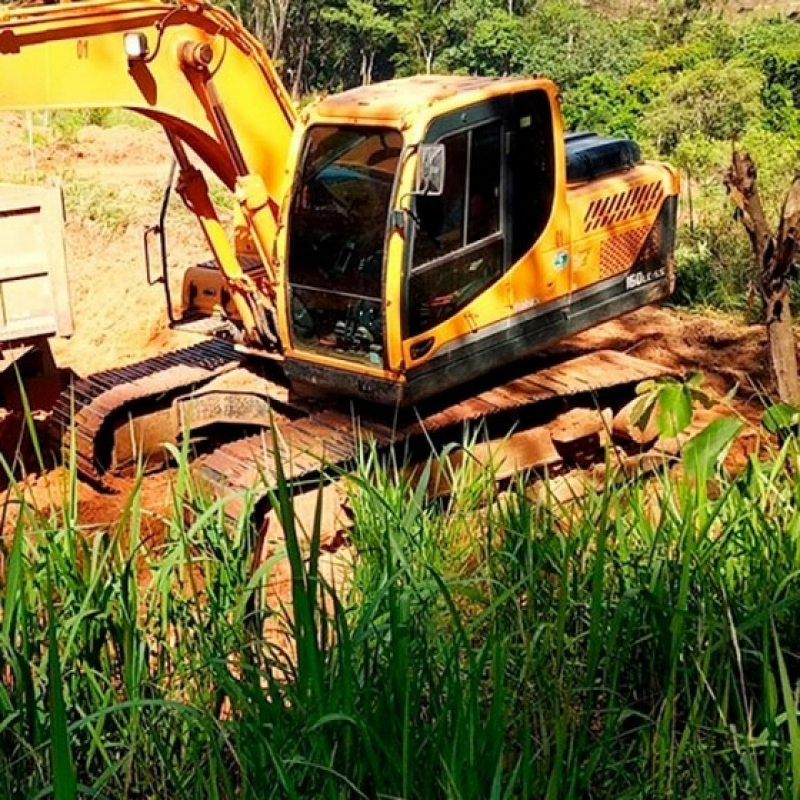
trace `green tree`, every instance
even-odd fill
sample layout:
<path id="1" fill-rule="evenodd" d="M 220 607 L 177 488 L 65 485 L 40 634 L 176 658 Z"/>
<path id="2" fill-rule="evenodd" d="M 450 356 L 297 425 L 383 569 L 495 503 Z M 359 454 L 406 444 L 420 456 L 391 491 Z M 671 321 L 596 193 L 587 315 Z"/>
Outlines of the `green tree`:
<path id="1" fill-rule="evenodd" d="M 506 75 L 524 71 L 525 57 L 527 46 L 522 20 L 516 15 L 503 8 L 490 8 L 478 15 L 472 15 L 468 20 L 464 16 L 456 17 L 460 34 L 453 46 L 448 49 L 443 58 L 446 68 L 455 71 L 483 75 Z"/>
<path id="2" fill-rule="evenodd" d="M 544 0 L 523 17 L 524 37 L 524 57 L 520 71 L 529 74 L 539 73 L 554 78 L 564 90 L 574 87 L 585 77 L 599 73 L 621 80 L 642 64 L 643 55 L 652 37 L 652 25 L 645 20 L 621 21 L 602 16 L 570 0 Z"/>
<path id="3" fill-rule="evenodd" d="M 603 73 L 597 73 L 582 78 L 574 88 L 566 92 L 566 101 L 564 105 L 564 116 L 569 127 L 573 129 L 592 130 L 599 132 L 636 138 L 640 135 L 640 124 L 643 105 L 641 100 L 626 83 Z"/>
<path id="4" fill-rule="evenodd" d="M 396 22 L 396 31 L 399 47 L 394 60 L 399 70 L 407 74 L 417 72 L 432 73 L 435 61 L 447 44 L 452 22 L 451 18 L 452 0 L 395 0 L 392 6 L 392 14 Z"/>
<path id="5" fill-rule="evenodd" d="M 390 16 L 373 0 L 346 0 L 341 7 L 327 8 L 322 11 L 323 20 L 330 25 L 333 32 L 341 32 L 349 42 L 348 52 L 357 51 L 360 63 L 360 81 L 363 86 L 372 83 L 376 57 L 394 38 L 394 25 Z"/>
<path id="6" fill-rule="evenodd" d="M 740 63 L 725 63 L 715 60 L 700 63 L 697 67 L 680 73 L 671 80 L 664 83 L 643 120 L 644 129 L 656 143 L 660 152 L 673 153 L 683 137 L 693 131 L 710 139 L 727 140 L 740 136 L 754 119 L 759 119 L 762 111 L 760 96 L 764 78 L 759 71 Z"/>

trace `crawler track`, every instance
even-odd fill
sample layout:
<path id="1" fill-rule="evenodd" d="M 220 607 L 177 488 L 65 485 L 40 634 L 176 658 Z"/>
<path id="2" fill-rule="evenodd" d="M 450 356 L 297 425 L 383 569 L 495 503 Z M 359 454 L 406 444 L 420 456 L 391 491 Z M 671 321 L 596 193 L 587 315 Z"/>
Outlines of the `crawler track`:
<path id="1" fill-rule="evenodd" d="M 225 513 L 233 522 L 242 515 L 246 494 L 257 510 L 281 473 L 295 485 L 312 486 L 317 478 L 353 468 L 363 444 L 372 443 L 382 454 L 399 449 L 412 460 L 429 455 L 431 447 L 462 441 L 466 428 L 480 425 L 484 436 L 491 440 L 540 426 L 574 404 L 608 403 L 612 394 L 619 405 L 630 397 L 632 387 L 644 380 L 670 373 L 665 367 L 614 351 L 598 351 L 523 375 L 469 397 L 453 398 L 392 414 L 391 410 L 351 406 L 336 400 L 319 411 L 313 406 L 288 404 L 299 419 L 276 416 L 275 430 L 224 444 L 196 462 L 195 473 L 217 498 L 225 498 Z M 53 411 L 53 423 L 66 444 L 74 437 L 78 471 L 83 477 L 100 484 L 114 461 L 114 430 L 132 416 L 170 409 L 176 399 L 241 366 L 244 357 L 225 341 L 211 340 L 126 367 L 97 374 L 78 381 L 60 397 Z"/>
<path id="2" fill-rule="evenodd" d="M 304 418 L 276 426 L 277 453 L 270 433 L 248 437 L 222 446 L 201 460 L 194 472 L 218 498 L 225 498 L 225 514 L 234 522 L 243 512 L 246 494 L 256 508 L 276 483 L 281 470 L 288 481 L 312 484 L 320 475 L 352 468 L 364 442 L 372 442 L 383 453 L 400 446 L 409 452 L 429 450 L 430 443 L 460 442 L 466 425 L 482 424 L 490 437 L 503 437 L 512 430 L 520 430 L 546 422 L 566 404 L 585 398 L 590 401 L 613 392 L 630 394 L 632 387 L 644 380 L 670 374 L 668 368 L 614 351 L 597 351 L 515 379 L 439 410 L 400 415 L 393 425 L 387 425 L 386 414 L 381 420 L 366 411 L 356 415 L 337 410 L 313 413 Z"/>
<path id="3" fill-rule="evenodd" d="M 108 433 L 110 425 L 133 404 L 149 400 L 162 404 L 175 395 L 239 366 L 242 359 L 230 343 L 220 340 L 208 340 L 195 345 L 125 367 L 98 373 L 76 382 L 60 396 L 53 410 L 53 423 L 56 435 L 68 446 L 70 438 L 71 424 L 74 420 L 76 460 L 79 474 L 99 483 L 109 466 L 111 444 Z"/>

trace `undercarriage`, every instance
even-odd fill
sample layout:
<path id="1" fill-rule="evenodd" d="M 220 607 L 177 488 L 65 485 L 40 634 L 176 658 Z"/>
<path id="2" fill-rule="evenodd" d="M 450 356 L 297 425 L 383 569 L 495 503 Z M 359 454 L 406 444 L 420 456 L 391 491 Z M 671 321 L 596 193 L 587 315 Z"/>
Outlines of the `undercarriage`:
<path id="1" fill-rule="evenodd" d="M 572 456 L 555 447 L 547 428 L 572 408 L 617 410 L 631 400 L 639 383 L 668 374 L 668 368 L 615 351 L 603 350 L 560 361 L 529 363 L 473 388 L 469 394 L 454 392 L 411 408 L 391 410 L 340 399 L 327 401 L 293 392 L 276 375 L 270 375 L 270 363 L 246 358 L 228 342 L 211 340 L 160 357 L 79 380 L 59 397 L 52 418 L 65 449 L 73 449 L 79 474 L 95 484 L 108 485 L 110 477 L 139 469 L 152 470 L 164 467 L 170 458 L 166 445 L 187 446 L 193 457 L 193 473 L 214 497 L 224 501 L 225 515 L 234 524 L 245 510 L 259 518 L 267 511 L 263 502 L 282 477 L 300 494 L 353 469 L 365 447 L 410 466 L 471 438 L 492 458 L 499 477 L 518 470 L 547 468 L 551 473 L 567 467 Z M 593 458 L 603 458 L 599 448 Z"/>

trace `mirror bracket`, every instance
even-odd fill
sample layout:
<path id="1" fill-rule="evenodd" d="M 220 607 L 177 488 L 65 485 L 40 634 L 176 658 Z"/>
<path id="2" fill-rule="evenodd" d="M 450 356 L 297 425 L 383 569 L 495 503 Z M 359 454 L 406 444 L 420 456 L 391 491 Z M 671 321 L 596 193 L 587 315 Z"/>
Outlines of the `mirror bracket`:
<path id="1" fill-rule="evenodd" d="M 406 216 L 407 212 L 401 208 L 395 208 L 390 211 L 389 216 L 389 228 L 392 230 L 404 230 L 406 225 Z"/>

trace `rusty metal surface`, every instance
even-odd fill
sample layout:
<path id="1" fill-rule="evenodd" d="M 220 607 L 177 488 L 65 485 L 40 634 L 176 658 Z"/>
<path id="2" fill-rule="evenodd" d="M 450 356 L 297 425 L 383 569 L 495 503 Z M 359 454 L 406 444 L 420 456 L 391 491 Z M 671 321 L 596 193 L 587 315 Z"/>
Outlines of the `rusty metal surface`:
<path id="1" fill-rule="evenodd" d="M 392 428 L 386 426 L 386 413 L 373 420 L 367 411 L 356 415 L 329 410 L 275 426 L 274 430 L 226 444 L 202 459 L 195 467 L 195 474 L 217 498 L 224 499 L 225 513 L 234 522 L 244 511 L 247 496 L 250 510 L 275 487 L 280 470 L 289 482 L 312 482 L 322 476 L 353 468 L 365 441 L 385 452 L 397 445 L 409 446 L 448 436 L 460 442 L 466 424 L 512 418 L 512 426 L 525 414 L 553 400 L 593 396 L 598 392 L 633 386 L 641 381 L 673 374 L 668 368 L 614 351 L 601 351 L 584 355 L 511 381 L 419 418 L 399 422 Z M 516 432 L 505 446 L 494 445 L 486 449 L 504 454 L 506 466 L 518 466 L 551 455 L 551 445 L 546 447 L 534 435 Z"/>
<path id="2" fill-rule="evenodd" d="M 112 449 L 113 441 L 105 442 L 103 438 L 112 419 L 125 412 L 126 407 L 149 398 L 162 399 L 188 387 L 201 384 L 239 365 L 241 358 L 229 343 L 219 340 L 209 340 L 183 349 L 125 367 L 99 373 L 77 381 L 62 393 L 53 410 L 53 424 L 57 435 L 68 448 L 74 431 L 77 468 L 84 477 L 98 481 L 113 462 L 113 454 L 101 455 L 100 448 L 107 445 Z"/>

